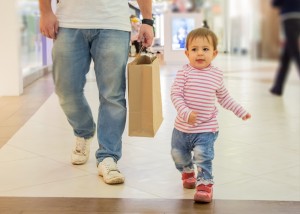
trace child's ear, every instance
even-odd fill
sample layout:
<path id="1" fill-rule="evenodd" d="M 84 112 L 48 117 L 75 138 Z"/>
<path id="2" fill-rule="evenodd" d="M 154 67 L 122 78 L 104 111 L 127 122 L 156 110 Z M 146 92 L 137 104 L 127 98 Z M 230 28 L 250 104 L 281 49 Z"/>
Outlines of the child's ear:
<path id="1" fill-rule="evenodd" d="M 218 55 L 218 51 L 216 50 L 214 50 L 213 53 L 213 58 L 214 58 Z"/>
<path id="2" fill-rule="evenodd" d="M 188 58 L 189 57 L 189 53 L 188 50 L 185 50 L 185 54 Z"/>

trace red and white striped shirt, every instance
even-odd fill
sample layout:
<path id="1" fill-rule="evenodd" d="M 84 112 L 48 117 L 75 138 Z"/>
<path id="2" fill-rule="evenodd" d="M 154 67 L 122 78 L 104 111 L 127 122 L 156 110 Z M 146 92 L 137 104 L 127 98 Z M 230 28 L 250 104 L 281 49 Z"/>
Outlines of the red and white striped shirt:
<path id="1" fill-rule="evenodd" d="M 241 118 L 247 114 L 246 110 L 231 97 L 223 82 L 223 72 L 217 68 L 211 65 L 203 69 L 197 69 L 188 64 L 185 64 L 182 70 L 178 71 L 174 82 L 171 89 L 171 99 L 177 111 L 177 114 L 175 122 L 175 128 L 182 132 L 189 133 L 217 132 L 219 128 L 217 118 L 218 109 L 215 104 L 217 99 L 218 102 L 222 107 L 231 111 L 237 116 Z M 192 111 L 197 113 L 196 123 L 193 126 L 187 123 L 189 116 Z"/>

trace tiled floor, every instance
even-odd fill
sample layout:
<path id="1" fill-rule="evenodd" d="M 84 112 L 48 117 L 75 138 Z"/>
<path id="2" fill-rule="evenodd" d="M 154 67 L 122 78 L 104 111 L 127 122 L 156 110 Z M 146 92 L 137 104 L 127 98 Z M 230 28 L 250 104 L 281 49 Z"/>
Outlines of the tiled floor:
<path id="1" fill-rule="evenodd" d="M 161 65 L 161 80 L 164 120 L 156 136 L 152 138 L 128 137 L 126 128 L 123 138 L 123 156 L 119 163 L 119 167 L 126 177 L 126 182 L 122 185 L 110 186 L 105 184 L 97 174 L 94 153 L 97 148 L 97 141 L 93 141 L 90 159 L 86 165 L 74 166 L 70 163 L 70 152 L 73 146 L 74 140 L 71 129 L 59 105 L 55 94 L 51 94 L 47 100 L 13 136 L 0 148 L 0 196 L 64 197 L 170 199 L 189 199 L 193 198 L 194 190 L 183 189 L 181 184 L 180 175 L 175 168 L 170 155 L 170 140 L 175 113 L 169 97 L 170 86 L 177 70 L 182 65 Z M 278 62 L 254 61 L 247 58 L 224 56 L 219 56 L 214 63 L 224 70 L 226 84 L 233 97 L 252 113 L 252 120 L 244 121 L 235 117 L 233 113 L 220 108 L 219 121 L 221 127 L 219 137 L 215 146 L 216 156 L 214 163 L 215 184 L 214 199 L 300 201 L 300 98 L 300 84 L 297 72 L 294 67 L 289 77 L 285 93 L 283 97 L 272 96 L 268 91 L 272 82 L 276 68 Z M 86 84 L 86 94 L 96 117 L 98 103 L 96 83 L 92 80 Z M 6 130 L 2 122 L 3 130 Z"/>

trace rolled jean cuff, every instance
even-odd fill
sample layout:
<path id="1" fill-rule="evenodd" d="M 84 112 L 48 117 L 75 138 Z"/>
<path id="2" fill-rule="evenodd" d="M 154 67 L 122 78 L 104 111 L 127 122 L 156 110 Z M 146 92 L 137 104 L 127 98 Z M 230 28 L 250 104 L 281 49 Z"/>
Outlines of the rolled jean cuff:
<path id="1" fill-rule="evenodd" d="M 201 179 L 197 179 L 197 186 L 202 185 L 200 184 L 207 185 L 212 184 L 213 186 L 214 182 L 213 179 L 203 180 L 205 179 L 199 178 Z"/>
<path id="2" fill-rule="evenodd" d="M 95 134 L 95 130 L 93 133 L 86 136 L 80 136 L 76 135 L 76 137 L 84 138 L 86 140 L 93 138 Z"/>

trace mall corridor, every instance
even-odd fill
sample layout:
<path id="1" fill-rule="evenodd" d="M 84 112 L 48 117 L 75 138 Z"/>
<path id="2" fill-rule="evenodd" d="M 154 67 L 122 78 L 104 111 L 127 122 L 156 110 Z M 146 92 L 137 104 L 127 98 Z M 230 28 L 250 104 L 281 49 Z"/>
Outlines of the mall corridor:
<path id="1" fill-rule="evenodd" d="M 232 96 L 252 114 L 251 120 L 243 121 L 230 112 L 219 107 L 220 134 L 215 145 L 216 152 L 213 171 L 215 175 L 214 202 L 207 204 L 195 204 L 193 200 L 194 190 L 183 189 L 180 175 L 175 168 L 170 153 L 170 139 L 176 113 L 170 99 L 170 86 L 177 71 L 183 65 L 175 64 L 161 65 L 161 82 L 164 120 L 155 138 L 129 137 L 127 127 L 123 136 L 123 156 L 119 163 L 119 168 L 126 177 L 125 184 L 113 186 L 105 184 L 97 174 L 94 152 L 98 149 L 96 139 L 92 142 L 90 158 L 86 165 L 75 166 L 70 163 L 70 156 L 74 141 L 71 129 L 58 103 L 57 97 L 53 92 L 53 86 L 51 73 L 24 88 L 24 94 L 18 97 L 0 97 L 0 141 L 1 145 L 0 154 L 0 214 L 29 213 L 150 213 L 183 213 L 187 214 L 194 213 L 232 213 L 255 214 L 300 213 L 300 119 L 300 86 L 296 67 L 292 68 L 286 87 L 284 95 L 280 97 L 270 94 L 269 89 L 272 83 L 277 66 L 277 61 L 255 61 L 247 57 L 224 55 L 219 55 L 214 64 L 224 71 L 226 85 Z M 91 78 L 86 85 L 86 94 L 96 118 L 98 98 L 95 80 Z"/>

